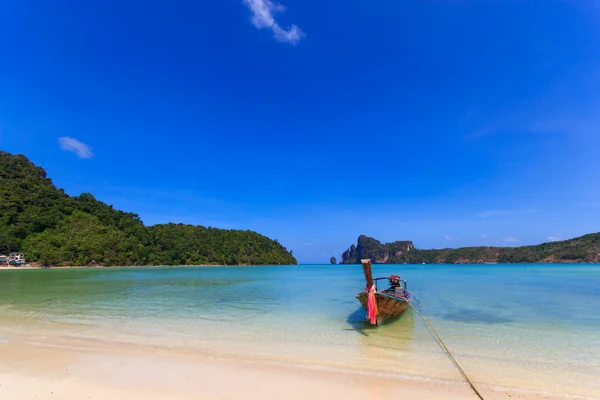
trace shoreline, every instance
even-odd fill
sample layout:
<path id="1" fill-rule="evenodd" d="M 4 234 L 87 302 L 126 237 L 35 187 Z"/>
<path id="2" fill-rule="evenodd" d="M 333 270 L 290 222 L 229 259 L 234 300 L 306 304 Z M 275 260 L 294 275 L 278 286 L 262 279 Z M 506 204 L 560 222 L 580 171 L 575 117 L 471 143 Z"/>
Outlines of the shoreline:
<path id="1" fill-rule="evenodd" d="M 453 400 L 477 398 L 466 382 L 414 376 L 399 376 L 397 371 L 390 371 L 389 375 L 371 374 L 367 371 L 353 371 L 327 368 L 317 365 L 271 362 L 241 355 L 233 356 L 216 353 L 183 353 L 161 346 L 134 346 L 108 341 L 79 340 L 68 336 L 18 334 L 14 331 L 0 329 L 0 358 L 4 361 L 0 366 L 0 397 L 8 399 L 33 398 L 42 399 L 69 398 L 110 398 L 117 400 L 140 398 L 155 400 L 172 399 L 197 399 L 200 392 L 205 399 L 236 398 L 278 400 L 284 397 L 291 400 L 308 398 L 383 399 L 391 394 L 426 399 Z M 476 381 L 476 386 L 486 398 L 499 400 L 518 399 L 538 400 L 593 399 L 588 397 L 535 392 L 517 388 L 493 387 Z"/>
<path id="2" fill-rule="evenodd" d="M 186 268 L 223 267 L 228 267 L 232 268 L 241 267 L 251 268 L 262 267 L 279 267 L 281 266 L 296 267 L 307 265 L 311 266 L 316 265 L 330 266 L 332 264 L 285 264 L 257 265 L 244 264 L 234 265 L 208 264 L 195 264 L 193 265 L 138 265 L 106 266 L 99 265 L 89 266 L 60 266 L 44 267 L 40 265 L 10 266 L 0 266 L 0 270 L 28 270 L 51 269 L 136 269 L 171 268 Z M 569 264 L 574 265 L 583 265 L 598 264 L 598 262 L 542 262 L 520 263 L 459 263 L 449 264 L 443 263 L 421 264 L 374 264 L 377 265 L 408 265 L 410 266 L 419 265 L 486 265 L 490 266 L 495 265 L 563 265 Z M 335 264 L 336 266 L 349 265 L 361 265 L 359 264 Z"/>
<path id="3" fill-rule="evenodd" d="M 60 266 L 44 267 L 40 265 L 10 266 L 0 266 L 0 270 L 27 270 L 50 269 L 126 269 L 134 269 L 138 268 L 142 269 L 163 268 L 183 268 L 206 267 L 249 267 L 247 268 L 258 267 L 297 266 L 292 264 L 288 265 L 248 265 L 250 264 L 232 265 L 206 264 L 201 264 L 197 265 L 146 265 L 104 266 L 100 265 L 90 266 Z"/>

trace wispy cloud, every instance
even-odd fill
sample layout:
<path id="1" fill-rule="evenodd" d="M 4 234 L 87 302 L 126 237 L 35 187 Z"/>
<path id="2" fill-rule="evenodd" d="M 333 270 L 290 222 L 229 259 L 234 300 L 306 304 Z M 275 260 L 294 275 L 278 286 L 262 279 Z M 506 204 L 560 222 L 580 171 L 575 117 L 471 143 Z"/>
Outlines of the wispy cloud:
<path id="1" fill-rule="evenodd" d="M 495 134 L 499 129 L 498 125 L 493 123 L 489 123 L 478 127 L 472 130 L 466 135 L 466 139 L 474 140 L 490 136 Z"/>
<path id="2" fill-rule="evenodd" d="M 508 216 L 520 214 L 525 214 L 538 212 L 541 210 L 535 209 L 531 209 L 527 210 L 494 210 L 486 211 L 474 214 L 478 217 L 483 218 L 487 218 L 501 216 Z"/>
<path id="3" fill-rule="evenodd" d="M 596 111 L 600 105 L 600 101 L 596 100 L 582 109 L 570 110 L 550 113 L 539 116 L 531 121 L 527 127 L 527 131 L 533 134 L 566 134 L 570 136 L 595 137 L 600 129 L 600 123 L 596 116 Z"/>
<path id="4" fill-rule="evenodd" d="M 508 237 L 503 237 L 501 240 L 507 243 L 512 243 L 520 241 L 516 238 L 511 236 L 506 236 Z"/>
<path id="5" fill-rule="evenodd" d="M 69 137 L 62 137 L 58 139 L 58 141 L 61 149 L 66 151 L 70 151 L 75 153 L 78 158 L 88 159 L 94 156 L 92 149 L 89 145 L 83 143 L 76 139 Z"/>
<path id="6" fill-rule="evenodd" d="M 515 212 L 506 210 L 490 210 L 492 211 L 488 211 L 480 212 L 475 215 L 482 218 L 486 218 L 498 216 L 515 215 Z"/>
<path id="7" fill-rule="evenodd" d="M 250 8 L 252 15 L 252 22 L 254 26 L 260 29 L 265 28 L 271 29 L 276 40 L 288 43 L 295 44 L 306 35 L 297 25 L 293 24 L 286 29 L 282 28 L 276 20 L 275 21 L 274 15 L 279 12 L 283 12 L 285 9 L 284 5 L 274 3 L 269 0 L 242 0 Z"/>
<path id="8" fill-rule="evenodd" d="M 560 241 L 561 239 L 557 237 L 553 236 L 549 236 L 548 238 L 547 236 L 547 240 L 551 242 Z"/>
<path id="9" fill-rule="evenodd" d="M 450 241 L 456 241 L 460 240 L 459 238 L 448 235 L 444 235 L 444 239 Z"/>

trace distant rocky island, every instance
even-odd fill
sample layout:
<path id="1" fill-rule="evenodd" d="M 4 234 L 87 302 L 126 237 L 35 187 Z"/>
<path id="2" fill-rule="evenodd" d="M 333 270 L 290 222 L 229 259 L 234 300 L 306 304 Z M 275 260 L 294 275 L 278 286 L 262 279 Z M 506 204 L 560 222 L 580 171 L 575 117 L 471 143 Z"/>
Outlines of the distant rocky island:
<path id="1" fill-rule="evenodd" d="M 413 241 L 398 241 L 384 244 L 373 238 L 363 235 L 359 236 L 356 246 L 352 245 L 342 255 L 340 264 L 357 264 L 362 259 L 371 259 L 372 263 L 405 264 L 436 264 L 447 263 L 452 264 L 475 263 L 545 263 L 600 262 L 600 233 L 594 233 L 567 240 L 551 242 L 531 246 L 511 247 L 499 247 L 485 246 L 423 250 L 415 248 Z"/>
<path id="2" fill-rule="evenodd" d="M 291 252 L 275 240 L 248 230 L 226 230 L 209 227 L 170 223 L 145 226 L 137 214 L 120 211 L 98 200 L 91 193 L 84 193 L 78 196 L 69 196 L 62 189 L 56 188 L 43 169 L 33 164 L 23 155 L 14 155 L 0 150 L 0 255 L 20 251 L 25 253 L 28 262 L 48 266 L 133 266 L 156 265 L 280 265 L 298 264 Z"/>

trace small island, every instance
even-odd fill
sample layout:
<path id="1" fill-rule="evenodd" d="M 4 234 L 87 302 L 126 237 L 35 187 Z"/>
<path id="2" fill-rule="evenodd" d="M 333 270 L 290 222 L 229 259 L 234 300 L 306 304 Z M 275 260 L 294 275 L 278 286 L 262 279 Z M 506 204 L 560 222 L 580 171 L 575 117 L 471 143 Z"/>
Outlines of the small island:
<path id="1" fill-rule="evenodd" d="M 14 155 L 0 150 L 0 254 L 24 252 L 30 265 L 59 266 L 128 266 L 185 265 L 296 265 L 297 261 L 289 251 L 277 241 L 248 230 L 226 230 L 209 227 L 170 223 L 145 226 L 137 214 L 118 210 L 96 199 L 92 194 L 86 193 L 73 197 L 68 195 L 61 189 L 55 187 L 42 168 L 35 165 L 23 155 Z"/>

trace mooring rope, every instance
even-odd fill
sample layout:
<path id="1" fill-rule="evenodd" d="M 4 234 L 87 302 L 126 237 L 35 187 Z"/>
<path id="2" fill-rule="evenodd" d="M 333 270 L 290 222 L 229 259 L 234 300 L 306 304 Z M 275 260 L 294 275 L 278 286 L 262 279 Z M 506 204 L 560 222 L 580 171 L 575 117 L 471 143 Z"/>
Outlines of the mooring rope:
<path id="1" fill-rule="evenodd" d="M 428 318 L 423 315 L 420 311 L 409 302 L 409 304 L 421 317 L 428 325 L 447 354 L 451 360 L 460 372 L 475 393 L 481 400 L 485 400 L 481 393 L 477 389 L 469 378 L 446 346 L 441 338 L 432 325 Z"/>

